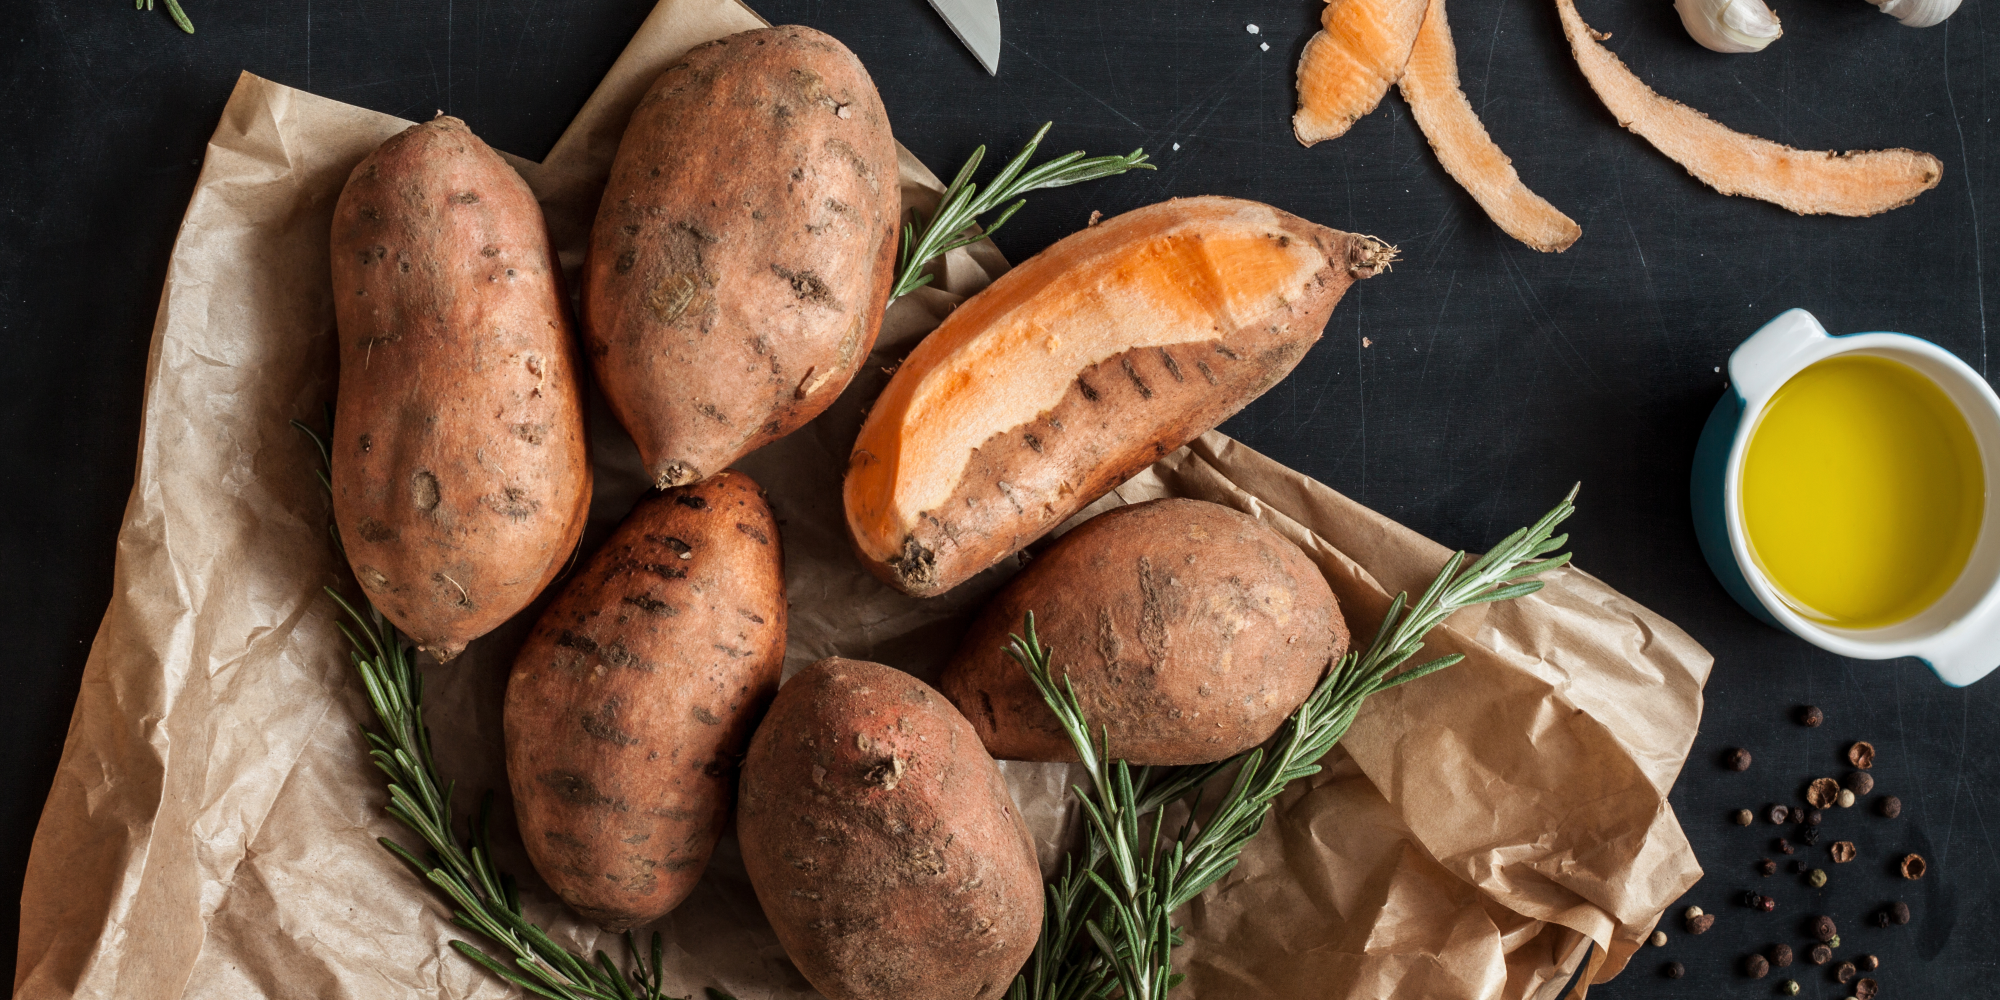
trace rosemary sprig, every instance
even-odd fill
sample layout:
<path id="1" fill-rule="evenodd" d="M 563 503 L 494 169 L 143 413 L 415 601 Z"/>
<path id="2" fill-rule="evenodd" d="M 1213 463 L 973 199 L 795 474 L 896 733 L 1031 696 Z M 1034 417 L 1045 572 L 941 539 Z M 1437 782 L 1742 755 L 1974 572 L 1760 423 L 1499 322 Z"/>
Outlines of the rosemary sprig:
<path id="1" fill-rule="evenodd" d="M 1117 175 L 1135 169 L 1154 170 L 1142 148 L 1125 155 L 1088 158 L 1080 151 L 1060 156 L 1029 169 L 1026 164 L 1053 124 L 1045 123 L 1021 151 L 988 184 L 984 191 L 970 180 L 987 152 L 984 144 L 975 149 L 943 195 L 935 213 L 926 221 L 919 213 L 904 228 L 898 264 L 898 279 L 891 296 L 891 302 L 933 281 L 933 275 L 922 273 L 926 264 L 950 251 L 976 242 L 998 231 L 1026 202 L 1018 196 L 1034 190 L 1061 187 Z M 979 217 L 1012 200 L 982 232 L 973 228 Z"/>
<path id="2" fill-rule="evenodd" d="M 194 34 L 195 30 L 190 19 L 182 9 L 178 0 L 162 0 L 174 22 L 186 33 Z M 135 0 L 135 10 L 145 10 L 149 11 L 154 9 L 154 0 Z"/>
<path id="3" fill-rule="evenodd" d="M 1094 787 L 1076 789 L 1088 823 L 1081 861 L 1073 855 L 1049 893 L 1042 938 L 1008 995 L 1010 1000 L 1092 1000 L 1117 993 L 1124 1000 L 1161 1000 L 1181 979 L 1171 971 L 1171 951 L 1181 940 L 1171 914 L 1231 872 L 1268 814 L 1271 802 L 1293 781 L 1318 772 L 1320 760 L 1344 734 L 1369 696 L 1451 666 L 1464 658 L 1457 653 L 1401 670 L 1422 648 L 1426 633 L 1462 607 L 1525 596 L 1543 587 L 1534 577 L 1568 563 L 1570 554 L 1548 555 L 1566 544 L 1568 535 L 1552 536 L 1554 528 L 1573 513 L 1576 490 L 1531 527 L 1518 530 L 1467 567 L 1465 552 L 1454 553 L 1415 603 L 1399 593 L 1367 649 L 1345 654 L 1277 733 L 1268 751 L 1261 747 L 1219 764 L 1170 769 L 1136 768 L 1110 756 L 1107 728 L 1097 740 L 1065 673 L 1059 686 L 1051 674 L 1053 653 L 1039 642 L 1031 612 L 1025 622 L 1026 639 L 1013 635 L 1009 653 L 1024 666 L 1073 743 Z M 1199 792 L 1186 822 L 1165 842 L 1161 807 L 1186 795 L 1233 765 L 1238 770 L 1219 806 L 1198 826 Z"/>
<path id="4" fill-rule="evenodd" d="M 422 858 L 388 837 L 377 838 L 380 844 L 431 883 L 453 908 L 453 923 L 487 940 L 511 958 L 512 966 L 464 940 L 453 940 L 450 945 L 466 958 L 532 995 L 550 1000 L 669 1000 L 663 989 L 663 940 L 657 931 L 651 937 L 649 962 L 629 930 L 624 936 L 632 970 L 622 974 L 603 949 L 589 959 L 566 950 L 524 915 L 514 880 L 493 864 L 487 834 L 493 795 L 484 795 L 477 818 L 463 843 L 456 839 L 452 805 L 456 784 L 442 779 L 433 754 L 423 707 L 423 678 L 414 665 L 414 649 L 365 597 L 356 606 L 330 586 L 326 590 L 348 619 L 337 624 L 351 645 L 350 658 L 362 680 L 380 732 L 362 728 L 375 764 L 387 777 L 388 814 L 424 841 L 429 853 Z M 318 447 L 323 467 L 315 472 L 330 494 L 330 455 L 325 439 L 299 421 L 291 422 Z M 709 987 L 708 1000 L 734 1000 L 726 994 Z M 341 549 L 337 526 L 328 524 L 336 550 Z"/>

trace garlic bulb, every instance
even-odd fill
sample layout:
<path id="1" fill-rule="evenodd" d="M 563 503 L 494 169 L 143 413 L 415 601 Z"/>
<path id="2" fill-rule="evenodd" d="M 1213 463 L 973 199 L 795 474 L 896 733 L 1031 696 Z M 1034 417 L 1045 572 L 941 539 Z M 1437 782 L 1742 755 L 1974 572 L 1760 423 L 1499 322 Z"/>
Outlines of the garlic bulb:
<path id="1" fill-rule="evenodd" d="M 1675 0 L 1675 6 L 1689 35 L 1701 45 L 1714 51 L 1726 53 L 1747 53 L 1760 51 L 1783 34 L 1779 19 L 1762 0 Z M 1947 2 L 1956 4 L 1957 0 L 1882 0 L 1886 3 L 1907 3 Z"/>
<path id="2" fill-rule="evenodd" d="M 1904 25 L 1919 28 L 1933 26 L 1945 20 L 1960 6 L 1960 0 L 1870 0 L 1884 13 L 1897 18 Z"/>

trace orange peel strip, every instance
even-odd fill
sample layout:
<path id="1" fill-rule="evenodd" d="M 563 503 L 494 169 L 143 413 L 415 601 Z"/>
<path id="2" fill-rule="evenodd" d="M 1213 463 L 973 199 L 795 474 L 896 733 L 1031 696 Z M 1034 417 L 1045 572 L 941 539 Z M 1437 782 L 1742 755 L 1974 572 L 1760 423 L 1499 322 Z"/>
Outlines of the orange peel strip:
<path id="1" fill-rule="evenodd" d="M 1555 0 L 1576 61 L 1595 92 L 1623 126 L 1640 135 L 1711 188 L 1726 194 L 1759 198 L 1801 214 L 1870 216 L 1905 205 L 1937 185 L 1942 173 L 1941 161 L 1929 154 L 1902 148 L 1870 151 L 1803 151 L 1772 141 L 1735 132 L 1698 111 L 1655 93 L 1597 40 L 1604 37 L 1584 22 L 1571 0 Z"/>
<path id="2" fill-rule="evenodd" d="M 1461 89 L 1454 46 L 1442 0 L 1430 0 L 1428 8 L 1399 87 L 1415 118 L 1445 170 L 1465 189 L 1504 232 L 1539 251 L 1562 252 L 1582 235 L 1579 225 L 1522 183 L 1508 156 L 1494 143 Z"/>
<path id="3" fill-rule="evenodd" d="M 1306 146 L 1344 134 L 1354 122 L 1375 109 L 1390 86 L 1401 76 L 1424 16 L 1426 0 L 1330 0 L 1322 13 L 1322 30 L 1314 34 L 1305 47 L 1297 70 L 1298 108 L 1294 116 L 1294 132 L 1300 142 Z"/>

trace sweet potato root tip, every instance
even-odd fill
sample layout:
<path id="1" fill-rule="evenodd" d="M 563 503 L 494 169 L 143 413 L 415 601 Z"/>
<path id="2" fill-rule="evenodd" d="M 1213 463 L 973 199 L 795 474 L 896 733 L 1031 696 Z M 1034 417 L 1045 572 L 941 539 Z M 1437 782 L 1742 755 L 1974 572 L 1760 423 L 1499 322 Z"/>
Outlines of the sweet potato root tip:
<path id="1" fill-rule="evenodd" d="M 1643 137 L 1698 179 L 1721 193 L 1758 198 L 1798 213 L 1866 217 L 1906 205 L 1940 181 L 1943 165 L 1931 154 L 1901 148 L 1869 151 L 1804 151 L 1728 129 L 1698 111 L 1655 93 L 1597 39 L 1604 38 L 1583 21 L 1572 0 L 1556 0 L 1563 27 L 1579 66 L 1597 94 L 1621 125 Z"/>
<path id="2" fill-rule="evenodd" d="M 1330 0 L 1322 14 L 1322 29 L 1307 42 L 1297 70 L 1298 108 L 1294 117 L 1295 136 L 1306 146 L 1344 134 L 1356 120 L 1372 111 L 1403 71 L 1425 12 L 1425 0 Z"/>
<path id="3" fill-rule="evenodd" d="M 844 491 L 850 533 L 865 565 L 886 582 L 915 596 L 941 593 L 1027 544 L 1130 475 L 1224 419 L 1287 374 L 1322 331 L 1334 305 L 1352 282 L 1386 269 L 1395 251 L 1379 240 L 1330 230 L 1255 202 L 1210 197 L 1163 202 L 1088 227 L 1029 260 L 959 307 L 903 362 L 873 406 L 854 447 Z"/>
<path id="4" fill-rule="evenodd" d="M 1580 226 L 1524 185 L 1507 155 L 1493 142 L 1461 89 L 1454 45 L 1442 0 L 1431 0 L 1399 87 L 1441 164 L 1504 232 L 1539 251 L 1562 252 L 1581 236 Z"/>

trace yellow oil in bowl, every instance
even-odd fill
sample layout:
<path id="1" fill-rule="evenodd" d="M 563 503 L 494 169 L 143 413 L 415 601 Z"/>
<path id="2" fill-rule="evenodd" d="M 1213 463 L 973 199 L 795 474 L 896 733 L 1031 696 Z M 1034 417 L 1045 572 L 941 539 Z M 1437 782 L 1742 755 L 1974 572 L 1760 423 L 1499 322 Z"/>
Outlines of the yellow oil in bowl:
<path id="1" fill-rule="evenodd" d="M 1743 523 L 1755 561 L 1790 606 L 1801 615 L 1823 624 L 1849 628 L 1885 627 L 1918 614 L 1944 594 L 1963 570 L 1981 531 L 1986 491 L 1983 463 L 1966 418 L 1934 382 L 1911 366 L 1877 356 L 1843 355 L 1816 362 L 1792 377 L 1772 396 L 1752 434 L 1744 458 L 1740 496 Z"/>

